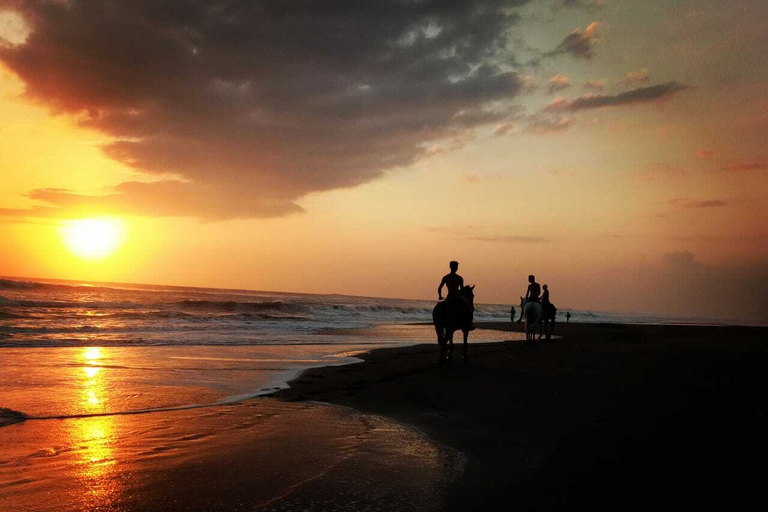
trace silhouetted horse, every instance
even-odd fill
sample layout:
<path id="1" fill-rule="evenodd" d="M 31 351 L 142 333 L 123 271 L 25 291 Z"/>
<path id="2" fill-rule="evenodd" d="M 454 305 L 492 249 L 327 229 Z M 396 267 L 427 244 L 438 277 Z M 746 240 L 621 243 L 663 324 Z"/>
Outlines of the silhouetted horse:
<path id="1" fill-rule="evenodd" d="M 532 342 L 535 338 L 536 325 L 539 324 L 539 332 L 541 336 L 542 328 L 541 324 L 543 317 L 543 308 L 539 302 L 527 301 L 522 297 L 520 297 L 521 301 L 520 306 L 522 311 L 521 318 L 525 318 L 525 322 L 526 342 Z"/>
<path id="2" fill-rule="evenodd" d="M 543 314 L 541 321 L 543 325 L 543 331 L 548 341 L 550 339 L 554 329 L 557 309 L 553 303 L 549 303 L 547 304 L 542 304 Z M 542 336 L 541 329 L 540 330 L 539 340 Z"/>
<path id="3" fill-rule="evenodd" d="M 442 367 L 445 362 L 452 363 L 453 335 L 456 330 L 462 330 L 464 338 L 463 352 L 462 359 L 468 363 L 467 344 L 469 331 L 473 323 L 474 299 L 474 286 L 466 286 L 461 289 L 461 295 L 467 303 L 457 300 L 446 300 L 438 303 L 433 310 L 433 321 L 437 336 L 437 340 L 440 347 L 439 363 Z"/>

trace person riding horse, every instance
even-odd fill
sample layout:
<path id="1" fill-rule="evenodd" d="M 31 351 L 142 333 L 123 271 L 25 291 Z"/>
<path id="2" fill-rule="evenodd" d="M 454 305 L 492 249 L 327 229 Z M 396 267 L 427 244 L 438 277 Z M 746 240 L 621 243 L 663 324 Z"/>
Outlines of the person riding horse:
<path id="1" fill-rule="evenodd" d="M 458 330 L 463 332 L 463 353 L 462 358 L 464 362 L 468 362 L 467 348 L 469 331 L 476 329 L 473 324 L 474 300 L 474 286 L 465 286 L 463 278 L 457 274 L 458 262 L 452 260 L 449 265 L 451 272 L 443 277 L 438 288 L 439 301 L 433 309 L 433 322 L 440 348 L 439 363 L 442 367 L 446 362 L 450 363 L 452 359 L 452 353 L 454 332 Z M 448 287 L 448 297 L 443 301 L 442 290 L 443 286 Z"/>
<path id="2" fill-rule="evenodd" d="M 461 291 L 464 286 L 464 280 L 457 272 L 459 263 L 456 261 L 450 261 L 449 266 L 451 272 L 443 277 L 438 288 L 438 296 L 440 301 L 443 301 L 442 290 L 443 286 L 447 287 L 448 293 L 445 300 L 447 304 L 448 310 L 452 315 L 456 315 L 459 311 L 467 309 L 473 309 L 472 307 L 462 295 Z M 474 323 L 469 330 L 475 330 Z"/>
<path id="3" fill-rule="evenodd" d="M 541 298 L 541 302 L 544 313 L 544 318 L 547 319 L 554 316 L 556 309 L 554 305 L 550 300 L 550 295 L 547 284 L 543 284 L 543 292 Z"/>

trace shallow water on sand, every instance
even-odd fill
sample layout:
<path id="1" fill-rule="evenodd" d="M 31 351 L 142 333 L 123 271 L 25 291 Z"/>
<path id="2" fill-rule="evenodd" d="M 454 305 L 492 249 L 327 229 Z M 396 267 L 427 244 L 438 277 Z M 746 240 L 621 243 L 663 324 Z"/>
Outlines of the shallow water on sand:
<path id="1" fill-rule="evenodd" d="M 17 512 L 77 511 L 81 510 L 150 511 L 225 510 L 435 510 L 441 507 L 446 486 L 460 475 L 464 463 L 460 454 L 435 444 L 420 433 L 379 417 L 359 414 L 343 408 L 313 404 L 287 404 L 268 399 L 258 399 L 243 403 L 203 409 L 132 415 L 114 415 L 58 420 L 33 420 L 0 429 L 0 509 Z"/>
<path id="2" fill-rule="evenodd" d="M 316 335 L 329 341 L 317 344 L 238 346 L 170 346 L 2 348 L 0 357 L 0 511 L 139 510 L 329 510 L 438 510 L 447 485 L 460 475 L 463 462 L 461 454 L 441 446 L 406 426 L 346 409 L 319 404 L 288 404 L 257 397 L 275 390 L 306 368 L 353 363 L 361 352 L 375 348 L 433 340 L 432 326 L 408 325 Z M 510 339 L 510 333 L 476 330 L 472 341 Z"/>

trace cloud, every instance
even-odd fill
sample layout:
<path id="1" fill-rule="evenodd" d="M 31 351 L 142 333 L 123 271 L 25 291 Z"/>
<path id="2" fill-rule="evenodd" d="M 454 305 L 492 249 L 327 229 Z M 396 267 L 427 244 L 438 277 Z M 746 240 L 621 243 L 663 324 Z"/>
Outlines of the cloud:
<path id="1" fill-rule="evenodd" d="M 591 11 L 605 7 L 605 0 L 556 0 L 554 7 L 555 10 L 563 8 L 580 9 Z"/>
<path id="2" fill-rule="evenodd" d="M 502 136 L 508 134 L 514 133 L 516 129 L 515 125 L 511 123 L 504 123 L 496 126 L 493 131 L 493 136 L 496 137 Z"/>
<path id="3" fill-rule="evenodd" d="M 475 184 L 483 182 L 497 181 L 501 180 L 501 176 L 498 174 L 464 174 L 460 176 L 460 181 L 467 184 Z"/>
<path id="4" fill-rule="evenodd" d="M 533 236 L 511 235 L 497 235 L 493 236 L 473 236 L 466 238 L 469 240 L 474 241 L 495 243 L 516 244 L 543 243 L 549 241 L 546 238 Z"/>
<path id="5" fill-rule="evenodd" d="M 598 37 L 598 31 L 601 26 L 596 20 L 588 25 L 585 30 L 576 29 L 572 32 L 553 50 L 546 55 L 551 56 L 561 54 L 570 54 L 576 57 L 590 59 L 594 54 L 594 46 L 596 42 L 601 41 Z"/>
<path id="6" fill-rule="evenodd" d="M 668 182 L 675 179 L 687 176 L 691 173 L 689 170 L 685 168 L 670 165 L 665 163 L 658 162 L 649 165 L 641 167 L 635 170 L 631 175 L 644 181 L 659 181 Z"/>
<path id="7" fill-rule="evenodd" d="M 664 267 L 676 270 L 681 270 L 698 269 L 703 267 L 703 265 L 695 260 L 695 254 L 689 251 L 679 251 L 677 252 L 672 252 L 663 254 L 661 260 Z"/>
<path id="8" fill-rule="evenodd" d="M 640 88 L 614 95 L 592 94 L 584 95 L 573 100 L 567 100 L 558 97 L 543 108 L 544 112 L 576 111 L 590 109 L 647 103 L 664 99 L 690 87 L 673 81 L 658 85 Z"/>
<path id="9" fill-rule="evenodd" d="M 645 83 L 649 81 L 650 75 L 647 69 L 641 69 L 643 70 L 629 72 L 621 78 L 618 82 L 618 84 L 623 85 L 628 85 L 632 86 L 641 83 Z"/>
<path id="10" fill-rule="evenodd" d="M 143 174 L 147 183 L 130 182 L 99 196 L 59 193 L 34 194 L 53 208 L 116 207 L 131 213 L 181 215 L 220 219 L 245 216 L 264 217 L 302 211 L 296 202 L 309 193 L 356 186 L 379 178 L 392 168 L 407 166 L 432 154 L 429 149 L 441 141 L 467 140 L 465 134 L 480 126 L 500 124 L 509 114 L 509 103 L 524 87 L 518 72 L 501 67 L 515 61 L 506 48 L 519 17 L 514 10 L 526 0 L 480 0 L 461 2 L 384 0 L 364 3 L 337 1 L 290 3 L 236 0 L 224 3 L 204 1 L 21 2 L 0 0 L 0 10 L 5 5 L 22 15 L 31 32 L 22 44 L 0 46 L 0 61 L 25 82 L 26 98 L 114 139 L 102 148 L 107 156 Z M 166 205 L 151 204 L 141 197 L 143 193 Z"/>
<path id="11" fill-rule="evenodd" d="M 510 243 L 514 244 L 519 243 L 527 244 L 532 243 L 542 243 L 550 241 L 544 237 L 521 235 L 508 235 L 482 234 L 486 228 L 482 226 L 465 226 L 463 227 L 433 227 L 425 229 L 428 232 L 443 235 L 449 235 L 470 241 L 497 243 Z"/>
<path id="12" fill-rule="evenodd" d="M 548 83 L 548 92 L 551 94 L 571 86 L 569 78 L 565 75 L 561 74 L 556 74 L 558 75 L 553 76 Z"/>
<path id="13" fill-rule="evenodd" d="M 597 91 L 603 91 L 605 84 L 605 80 L 587 80 L 584 85 L 585 89 Z"/>
<path id="14" fill-rule="evenodd" d="M 567 117 L 543 115 L 536 115 L 528 117 L 528 124 L 525 131 L 529 133 L 533 133 L 539 135 L 546 135 L 560 132 L 570 127 L 575 123 L 575 119 L 572 117 Z"/>
<path id="15" fill-rule="evenodd" d="M 692 200 L 688 198 L 674 198 L 667 201 L 667 204 L 671 206 L 685 208 L 710 208 L 726 206 L 728 203 L 723 200 L 714 199 L 710 200 Z"/>
<path id="16" fill-rule="evenodd" d="M 738 160 L 729 163 L 720 168 L 722 171 L 731 172 L 735 172 L 759 170 L 763 170 L 768 169 L 768 161 L 762 160 Z"/>

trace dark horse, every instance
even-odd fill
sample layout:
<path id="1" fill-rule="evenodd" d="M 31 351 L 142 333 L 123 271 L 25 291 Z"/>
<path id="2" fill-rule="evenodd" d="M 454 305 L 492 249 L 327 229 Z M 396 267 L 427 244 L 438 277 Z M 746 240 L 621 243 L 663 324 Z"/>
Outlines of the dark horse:
<path id="1" fill-rule="evenodd" d="M 468 335 L 473 323 L 474 299 L 474 286 L 464 286 L 460 292 L 466 303 L 459 300 L 446 300 L 438 303 L 433 310 L 433 320 L 440 349 L 439 363 L 442 367 L 445 362 L 452 363 L 453 336 L 455 331 L 462 330 L 464 337 L 463 353 L 462 358 L 464 362 L 468 362 L 467 347 Z"/>
<path id="2" fill-rule="evenodd" d="M 543 315 L 541 321 L 543 325 L 543 330 L 540 324 L 540 332 L 539 339 L 541 339 L 542 333 L 545 335 L 547 340 L 550 340 L 554 329 L 557 311 L 557 309 L 554 304 L 550 303 L 546 304 L 543 304 Z"/>

